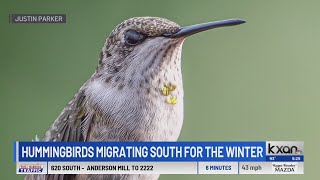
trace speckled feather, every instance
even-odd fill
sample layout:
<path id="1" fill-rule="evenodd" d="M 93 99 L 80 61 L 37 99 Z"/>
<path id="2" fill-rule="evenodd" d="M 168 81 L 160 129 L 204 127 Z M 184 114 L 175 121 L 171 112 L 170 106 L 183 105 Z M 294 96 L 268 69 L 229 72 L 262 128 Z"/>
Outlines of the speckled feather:
<path id="1" fill-rule="evenodd" d="M 180 133 L 183 120 L 183 90 L 181 70 L 181 47 L 185 38 L 179 38 L 173 39 L 160 36 L 165 33 L 173 33 L 178 31 L 180 27 L 175 23 L 162 18 L 152 17 L 139 17 L 129 19 L 120 24 L 111 32 L 104 45 L 100 54 L 99 64 L 96 71 L 88 81 L 84 84 L 55 121 L 45 135 L 44 141 L 176 141 Z M 25 179 L 89 179 L 96 180 L 100 179 L 113 180 L 152 180 L 158 179 L 159 175 L 28 175 Z M 124 34 L 130 29 L 144 34 L 149 37 L 143 42 L 135 46 L 127 46 L 124 41 Z M 170 90 L 170 96 L 177 98 L 177 104 L 172 104 L 168 103 L 168 96 L 163 94 L 162 89 L 169 84 L 173 84 L 176 88 L 171 92 Z"/>

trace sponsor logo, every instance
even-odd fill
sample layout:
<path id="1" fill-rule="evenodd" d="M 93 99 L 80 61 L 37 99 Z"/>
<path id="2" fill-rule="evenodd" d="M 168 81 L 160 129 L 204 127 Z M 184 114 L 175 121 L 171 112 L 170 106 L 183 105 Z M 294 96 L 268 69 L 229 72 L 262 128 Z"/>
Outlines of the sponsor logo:
<path id="1" fill-rule="evenodd" d="M 280 174 L 291 173 L 289 174 L 293 173 L 297 173 L 298 169 L 298 164 L 296 163 L 273 163 L 272 166 L 273 173 Z"/>
<path id="2" fill-rule="evenodd" d="M 42 173 L 43 171 L 44 166 L 39 164 L 23 164 L 25 165 L 20 165 L 19 169 L 18 170 L 19 173 Z"/>

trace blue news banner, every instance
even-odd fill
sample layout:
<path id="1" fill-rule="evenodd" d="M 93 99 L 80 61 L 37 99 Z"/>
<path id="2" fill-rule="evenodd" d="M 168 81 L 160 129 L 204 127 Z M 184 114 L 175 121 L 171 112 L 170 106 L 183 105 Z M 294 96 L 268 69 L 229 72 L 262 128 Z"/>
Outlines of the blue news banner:
<path id="1" fill-rule="evenodd" d="M 266 141 L 262 142 L 14 142 L 14 159 L 17 165 L 17 174 L 304 174 L 304 142 L 300 141 Z"/>

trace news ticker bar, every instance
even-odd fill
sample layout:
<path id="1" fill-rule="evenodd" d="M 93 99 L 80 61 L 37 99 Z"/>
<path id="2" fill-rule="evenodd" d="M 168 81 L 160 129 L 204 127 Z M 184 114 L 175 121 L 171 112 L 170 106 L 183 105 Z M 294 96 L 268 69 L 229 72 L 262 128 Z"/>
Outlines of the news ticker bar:
<path id="1" fill-rule="evenodd" d="M 19 162 L 17 165 L 17 174 L 304 174 L 304 162 L 107 162 L 109 163 L 101 162 L 27 162 Z M 39 172 L 30 172 L 30 169 L 23 169 L 20 167 L 27 167 L 32 166 L 38 167 Z"/>

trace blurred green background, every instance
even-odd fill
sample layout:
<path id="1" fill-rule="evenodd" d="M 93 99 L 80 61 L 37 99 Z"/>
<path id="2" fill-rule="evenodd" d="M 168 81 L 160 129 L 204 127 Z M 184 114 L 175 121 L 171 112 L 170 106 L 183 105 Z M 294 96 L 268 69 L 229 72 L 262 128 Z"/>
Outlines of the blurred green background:
<path id="1" fill-rule="evenodd" d="M 184 0 L 132 1 L 70 1 L 0 0 L 0 69 L 1 89 L 0 98 L 1 124 L 0 128 L 1 146 L 1 179 L 20 179 L 24 177 L 15 174 L 15 165 L 13 161 L 13 141 L 30 141 L 37 133 L 41 138 L 49 127 L 81 85 L 91 76 L 97 64 L 100 50 L 108 34 L 119 23 L 128 18 L 138 16 L 157 16 L 169 19 L 181 25 L 186 25 L 230 18 L 242 18 L 247 20 L 246 24 L 234 27 L 213 30 L 190 37 L 184 44 L 182 56 L 185 94 L 185 116 L 183 129 L 180 137 L 180 141 L 252 141 L 275 140 L 298 140 L 305 141 L 305 175 L 161 175 L 160 180 L 179 179 L 183 180 L 204 179 L 243 180 L 261 179 L 317 179 L 320 159 L 317 154 L 320 147 L 319 139 L 320 105 L 320 60 L 319 56 L 320 30 L 320 1 L 282 0 L 245 0 L 241 1 L 225 0 L 188 1 Z M 67 13 L 67 24 L 8 24 L 9 13 Z"/>

